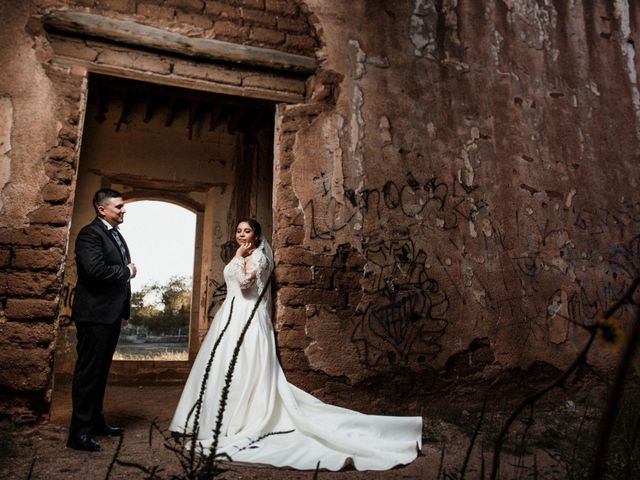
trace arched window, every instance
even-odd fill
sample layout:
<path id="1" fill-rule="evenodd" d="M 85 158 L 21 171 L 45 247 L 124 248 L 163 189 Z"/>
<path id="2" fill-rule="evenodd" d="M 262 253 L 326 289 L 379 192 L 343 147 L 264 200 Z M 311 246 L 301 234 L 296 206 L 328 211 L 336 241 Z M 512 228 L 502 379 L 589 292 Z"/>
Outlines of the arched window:
<path id="1" fill-rule="evenodd" d="M 126 203 L 125 222 L 119 227 L 129 246 L 132 260 L 138 268 L 138 275 L 131 280 L 132 296 L 131 318 L 123 324 L 117 348 L 114 356 L 114 360 L 143 360 L 186 361 L 188 357 L 196 226 L 196 215 L 185 208 L 163 201 L 141 200 Z"/>

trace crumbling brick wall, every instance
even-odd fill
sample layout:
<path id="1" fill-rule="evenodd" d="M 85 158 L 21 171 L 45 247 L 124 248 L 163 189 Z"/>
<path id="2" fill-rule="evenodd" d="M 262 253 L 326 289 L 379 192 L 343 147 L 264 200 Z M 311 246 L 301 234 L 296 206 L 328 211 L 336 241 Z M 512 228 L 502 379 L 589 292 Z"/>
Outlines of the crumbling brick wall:
<path id="1" fill-rule="evenodd" d="M 19 373 L 0 373 L 5 413 L 46 409 L 55 313 L 61 281 L 54 263 L 64 254 L 82 112 L 84 72 L 72 68 L 56 70 L 47 63 L 51 53 L 37 16 L 51 9 L 83 10 L 135 21 L 186 35 L 219 39 L 317 56 L 320 68 L 307 82 L 305 103 L 279 106 L 276 118 L 274 181 L 274 246 L 276 258 L 278 340 L 282 362 L 290 380 L 325 399 L 376 411 L 419 412 L 429 394 L 447 394 L 447 401 L 478 398 L 478 389 L 494 384 L 496 393 L 510 391 L 503 381 L 528 371 L 533 384 L 567 365 L 585 337 L 575 322 L 593 322 L 640 271 L 637 154 L 640 141 L 640 109 L 637 77 L 640 5 L 626 1 L 592 1 L 530 0 L 355 2 L 252 0 L 206 1 L 42 0 L 9 11 L 3 62 L 17 72 L 0 95 L 0 138 L 11 138 L 11 151 L 4 144 L 0 153 L 3 297 L 2 360 L 21 366 Z M 246 78 L 222 74 L 217 65 L 208 65 L 203 80 L 234 82 L 244 88 Z M 614 357 L 599 349 L 588 360 L 597 369 L 607 369 Z M 176 73 L 148 51 L 143 59 L 162 76 Z M 256 76 L 257 87 L 277 88 L 278 79 Z M 124 58 L 115 51 L 94 50 L 111 63 Z M 287 83 L 290 93 L 301 95 L 300 80 Z M 91 41 L 79 41 L 78 56 L 93 46 Z M 181 67 L 184 74 L 203 71 L 195 64 Z M 23 91 L 40 95 L 32 100 Z"/>
<path id="2" fill-rule="evenodd" d="M 153 52 L 133 52 L 125 47 L 92 40 L 54 37 L 44 30 L 43 19 L 48 13 L 64 11 L 93 13 L 109 18 L 128 20 L 187 36 L 206 38 L 273 49 L 313 57 L 319 42 L 305 5 L 289 0 L 230 0 L 212 1 L 190 0 L 135 1 L 131 0 L 34 0 L 30 2 L 3 2 L 0 9 L 6 25 L 1 34 L 0 56 L 5 73 L 0 91 L 0 296 L 1 304 L 0 325 L 0 416 L 10 416 L 16 421 L 29 421 L 48 409 L 51 395 L 53 356 L 59 306 L 67 308 L 73 298 L 70 290 L 61 286 L 68 245 L 68 238 L 87 89 L 87 69 L 75 60 L 198 81 L 212 81 L 267 95 L 269 91 L 279 91 L 278 95 L 299 99 L 304 92 L 304 80 L 295 78 L 281 85 L 268 69 L 257 72 L 230 66 L 170 57 Z M 57 55 L 72 59 L 66 64 L 51 60 Z"/>

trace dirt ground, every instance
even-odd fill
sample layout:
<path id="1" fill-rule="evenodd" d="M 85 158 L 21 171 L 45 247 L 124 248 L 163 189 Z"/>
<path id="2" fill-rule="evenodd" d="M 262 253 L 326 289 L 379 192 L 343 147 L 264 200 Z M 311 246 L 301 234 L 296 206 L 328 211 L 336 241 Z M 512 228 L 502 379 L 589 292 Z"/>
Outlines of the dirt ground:
<path id="1" fill-rule="evenodd" d="M 103 451 L 93 453 L 76 451 L 65 447 L 71 410 L 70 385 L 62 385 L 54 393 L 52 411 L 49 423 L 36 427 L 24 428 L 5 433 L 0 460 L 0 479 L 27 479 L 33 463 L 31 479 L 73 479 L 84 480 L 105 478 L 118 444 L 119 438 L 99 438 Z M 154 421 L 162 428 L 167 428 L 181 392 L 181 385 L 168 385 L 133 386 L 109 385 L 105 402 L 105 411 L 109 423 L 125 427 L 124 439 L 118 459 L 150 466 L 158 465 L 163 469 L 162 478 L 180 474 L 179 462 L 163 445 L 163 438 L 157 433 L 153 434 L 149 445 L 150 424 Z M 352 470 L 337 472 L 320 471 L 318 479 L 361 479 L 432 478 L 431 474 L 438 465 L 440 450 L 432 445 L 425 445 L 419 458 L 410 465 L 383 472 L 359 472 Z M 226 479 L 313 479 L 313 472 L 302 472 L 297 470 L 226 463 L 227 471 L 219 478 Z M 145 478 L 144 474 L 136 469 L 115 464 L 110 474 L 109 479 L 124 479 Z"/>
<path id="2" fill-rule="evenodd" d="M 115 464 L 107 475 L 119 442 L 119 438 L 100 438 L 102 451 L 93 453 L 75 451 L 65 446 L 71 409 L 69 385 L 61 385 L 55 390 L 50 421 L 42 425 L 9 431 L 5 428 L 0 439 L 0 479 L 92 480 L 97 479 L 136 479 L 149 478 L 142 472 L 134 468 Z M 162 470 L 157 478 L 170 478 L 181 473 L 179 464 L 173 453 L 166 449 L 162 436 L 154 432 L 149 443 L 150 426 L 154 421 L 162 428 L 167 428 L 181 391 L 181 385 L 154 385 L 134 386 L 108 385 L 105 410 L 109 423 L 125 427 L 125 435 L 118 459 L 148 466 L 159 466 Z M 424 444 L 420 456 L 409 465 L 382 472 L 359 472 L 348 468 L 339 472 L 320 471 L 317 478 L 322 480 L 391 479 L 437 479 L 443 443 L 446 447 L 444 466 L 451 471 L 460 467 L 469 444 L 468 434 L 451 423 L 433 419 L 425 419 Z M 224 463 L 226 470 L 219 478 L 228 480 L 245 479 L 313 479 L 314 472 L 264 466 Z M 476 454 L 468 469 L 468 478 L 478 478 L 480 466 Z M 503 461 L 503 478 L 511 478 L 508 473 L 510 461 Z M 554 475 L 539 478 L 563 478 Z M 487 453 L 485 461 L 490 462 Z"/>

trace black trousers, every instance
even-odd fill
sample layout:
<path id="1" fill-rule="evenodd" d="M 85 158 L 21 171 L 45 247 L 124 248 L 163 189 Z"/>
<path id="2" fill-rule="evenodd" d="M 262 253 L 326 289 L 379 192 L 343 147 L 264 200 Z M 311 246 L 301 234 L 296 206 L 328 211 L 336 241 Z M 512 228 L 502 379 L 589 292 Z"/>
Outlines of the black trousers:
<path id="1" fill-rule="evenodd" d="M 69 432 L 70 436 L 85 433 L 90 433 L 93 428 L 101 428 L 105 422 L 103 414 L 103 402 L 108 375 L 120 331 L 121 319 L 112 324 L 105 324 L 82 322 L 76 322 L 77 334 L 77 359 L 74 372 L 72 391 L 72 400 L 73 410 Z"/>

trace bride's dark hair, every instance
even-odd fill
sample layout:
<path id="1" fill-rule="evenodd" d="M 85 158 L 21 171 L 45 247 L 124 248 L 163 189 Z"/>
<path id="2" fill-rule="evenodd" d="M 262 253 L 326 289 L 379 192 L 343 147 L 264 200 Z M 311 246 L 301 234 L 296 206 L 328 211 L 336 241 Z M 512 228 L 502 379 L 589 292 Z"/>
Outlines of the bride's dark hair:
<path id="1" fill-rule="evenodd" d="M 260 245 L 261 241 L 261 235 L 262 231 L 260 223 L 256 220 L 252 218 L 241 218 L 236 222 L 236 227 L 241 223 L 245 223 L 249 224 L 254 233 L 256 237 L 256 247 Z"/>

